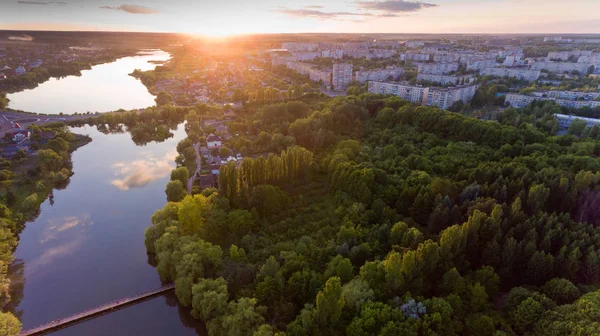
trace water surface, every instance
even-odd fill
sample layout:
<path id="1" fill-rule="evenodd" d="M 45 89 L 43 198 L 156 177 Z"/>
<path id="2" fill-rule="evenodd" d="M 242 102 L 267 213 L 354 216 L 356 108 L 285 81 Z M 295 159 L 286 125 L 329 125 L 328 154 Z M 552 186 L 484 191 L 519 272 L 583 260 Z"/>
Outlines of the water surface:
<path id="1" fill-rule="evenodd" d="M 13 294 L 18 304 L 16 311 L 26 329 L 115 300 L 160 287 L 161 283 L 155 269 L 149 264 L 144 245 L 144 232 L 154 211 L 163 207 L 166 202 L 164 189 L 173 168 L 177 142 L 186 136 L 181 124 L 172 138 L 162 143 L 151 143 L 141 147 L 135 146 L 128 133 L 105 135 L 90 127 L 73 128 L 73 132 L 90 135 L 94 141 L 73 153 L 73 175 L 67 188 L 54 192 L 54 197 L 42 203 L 40 216 L 34 221 L 27 223 L 15 254 L 18 267 L 12 267 Z M 199 324 L 192 320 L 188 311 L 180 308 L 171 293 L 59 331 L 56 335 L 195 335 Z"/>
<path id="2" fill-rule="evenodd" d="M 91 70 L 83 70 L 81 76 L 69 76 L 61 79 L 53 78 L 35 88 L 8 95 L 10 108 L 30 112 L 49 114 L 57 114 L 62 113 L 67 114 L 91 112 L 107 112 L 122 109 L 128 110 L 147 107 L 155 105 L 155 98 L 139 80 L 128 75 L 136 69 L 144 71 L 153 69 L 158 65 L 149 61 L 165 61 L 170 59 L 170 55 L 163 51 L 143 52 L 136 56 L 122 58 L 110 63 L 93 66 Z"/>

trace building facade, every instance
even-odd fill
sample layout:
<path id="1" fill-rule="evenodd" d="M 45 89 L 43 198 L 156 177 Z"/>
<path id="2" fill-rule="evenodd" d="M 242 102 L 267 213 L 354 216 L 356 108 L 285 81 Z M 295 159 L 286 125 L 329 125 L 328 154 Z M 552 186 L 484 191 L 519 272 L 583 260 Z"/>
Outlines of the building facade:
<path id="1" fill-rule="evenodd" d="M 516 108 L 523 108 L 535 101 L 554 101 L 559 105 L 564 107 L 578 109 L 586 107 L 592 108 L 596 108 L 600 107 L 600 101 L 560 99 L 553 98 L 540 96 L 531 95 L 515 94 L 507 94 L 505 102 L 508 106 Z"/>
<path id="2" fill-rule="evenodd" d="M 350 83 L 353 79 L 353 68 L 352 64 L 344 63 L 337 63 L 333 65 L 332 80 L 332 84 L 335 90 L 342 90 L 346 88 Z"/>
<path id="3" fill-rule="evenodd" d="M 475 82 L 475 78 L 473 76 L 467 75 L 462 76 L 444 75 L 429 74 L 423 73 L 419 73 L 417 76 L 417 81 L 421 82 L 425 81 L 426 82 L 436 83 L 442 85 L 468 85 Z"/>
<path id="4" fill-rule="evenodd" d="M 418 73 L 435 74 L 439 75 L 446 74 L 459 70 L 459 63 L 423 63 L 418 65 Z"/>
<path id="5" fill-rule="evenodd" d="M 484 76 L 488 76 L 505 77 L 515 78 L 521 80 L 531 81 L 535 81 L 540 78 L 541 72 L 538 70 L 521 69 L 505 68 L 501 68 L 494 67 L 490 68 L 483 69 L 480 73 Z"/>
<path id="6" fill-rule="evenodd" d="M 428 87 L 415 85 L 411 85 L 407 83 L 398 83 L 371 81 L 368 85 L 368 90 L 370 93 L 385 94 L 391 94 L 417 104 L 431 106 L 437 106 L 445 110 L 460 100 L 466 104 L 472 99 L 478 87 L 477 85 L 452 87 L 448 88 Z"/>
<path id="7" fill-rule="evenodd" d="M 391 76 L 393 81 L 403 74 L 403 69 L 398 67 L 389 67 L 384 69 L 364 70 L 360 70 L 355 72 L 355 80 L 362 84 L 363 84 L 367 81 L 387 81 Z"/>

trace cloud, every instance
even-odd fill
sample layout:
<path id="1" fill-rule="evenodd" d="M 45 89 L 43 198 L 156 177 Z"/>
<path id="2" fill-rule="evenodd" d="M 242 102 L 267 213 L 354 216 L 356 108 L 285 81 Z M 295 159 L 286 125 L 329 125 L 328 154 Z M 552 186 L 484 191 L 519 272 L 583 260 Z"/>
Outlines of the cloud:
<path id="1" fill-rule="evenodd" d="M 304 6 L 304 8 L 311 9 L 323 9 L 324 7 L 325 6 L 317 5 L 311 5 L 307 6 Z"/>
<path id="2" fill-rule="evenodd" d="M 365 12 L 329 12 L 313 9 L 309 9 L 309 7 L 323 7 L 321 6 L 308 6 L 301 9 L 295 9 L 282 7 L 277 9 L 273 10 L 273 12 L 279 13 L 295 17 L 303 17 L 314 18 L 324 20 L 328 19 L 343 20 L 348 20 L 360 22 L 370 18 L 385 17 L 397 17 L 398 15 L 391 13 L 385 13 L 377 14 Z M 361 18 L 358 20 L 350 18 L 356 18 L 356 17 Z"/>
<path id="3" fill-rule="evenodd" d="M 31 5 L 45 5 L 54 4 L 60 6 L 64 6 L 68 5 L 68 3 L 61 1 L 34 1 L 21 0 L 17 1 L 18 4 Z"/>
<path id="4" fill-rule="evenodd" d="M 367 10 L 376 11 L 380 11 L 384 12 L 388 14 L 392 13 L 413 12 L 428 8 L 434 7 L 438 7 L 439 5 L 430 3 L 418 2 L 412 2 L 400 0 L 388 0 L 386 1 L 360 1 L 356 2 L 360 9 Z"/>
<path id="5" fill-rule="evenodd" d="M 135 5 L 129 5 L 123 4 L 125 5 L 117 6 L 100 6 L 100 8 L 105 9 L 121 11 L 132 14 L 156 14 L 160 12 L 158 11 L 147 7 Z"/>
<path id="6" fill-rule="evenodd" d="M 339 18 L 345 16 L 360 16 L 364 15 L 360 13 L 344 12 L 326 12 L 318 10 L 310 9 L 301 9 L 282 8 L 273 11 L 275 12 L 291 16 L 300 17 L 308 17 L 322 19 L 334 19 Z"/>
<path id="7" fill-rule="evenodd" d="M 110 184 L 124 191 L 134 188 L 138 188 L 143 187 L 154 181 L 168 176 L 173 168 L 170 163 L 173 161 L 173 154 L 168 154 L 162 159 L 151 158 L 137 160 L 128 163 L 122 162 L 113 165 L 119 178 L 112 180 Z"/>

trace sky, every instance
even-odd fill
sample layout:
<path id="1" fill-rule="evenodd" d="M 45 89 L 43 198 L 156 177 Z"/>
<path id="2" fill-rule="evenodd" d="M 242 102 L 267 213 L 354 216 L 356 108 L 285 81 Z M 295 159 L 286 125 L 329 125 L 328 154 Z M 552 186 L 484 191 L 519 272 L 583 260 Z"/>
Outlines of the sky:
<path id="1" fill-rule="evenodd" d="M 294 33 L 317 32 L 346 33 L 585 33 L 600 33 L 600 0 L 425 0 L 421 1 L 403 0 L 307 0 L 303 1 L 261 0 L 59 0 L 0 0 L 0 29 L 29 30 L 91 30 L 177 32 L 214 36 L 261 33 Z"/>

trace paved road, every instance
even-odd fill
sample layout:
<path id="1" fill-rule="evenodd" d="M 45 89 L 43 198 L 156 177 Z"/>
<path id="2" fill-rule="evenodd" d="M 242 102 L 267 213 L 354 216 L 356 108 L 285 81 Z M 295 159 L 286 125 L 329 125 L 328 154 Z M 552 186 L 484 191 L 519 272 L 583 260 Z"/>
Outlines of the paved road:
<path id="1" fill-rule="evenodd" d="M 31 119 L 36 121 L 30 122 L 24 122 L 19 124 L 24 128 L 30 124 L 33 123 L 37 125 L 41 125 L 49 123 L 58 122 L 64 122 L 76 120 L 80 120 L 88 118 L 98 114 L 84 115 L 38 115 L 34 114 L 10 111 L 0 111 L 0 138 L 3 137 L 5 133 L 13 128 L 12 122 L 18 121 L 24 119 Z"/>

